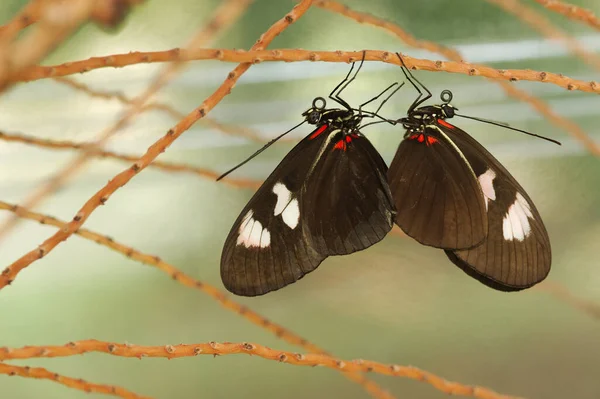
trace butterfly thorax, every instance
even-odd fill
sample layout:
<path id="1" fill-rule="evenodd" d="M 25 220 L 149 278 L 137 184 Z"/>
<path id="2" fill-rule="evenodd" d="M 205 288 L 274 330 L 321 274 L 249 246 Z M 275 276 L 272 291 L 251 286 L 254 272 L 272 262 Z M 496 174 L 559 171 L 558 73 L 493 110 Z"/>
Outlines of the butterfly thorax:
<path id="1" fill-rule="evenodd" d="M 441 121 L 451 118 L 455 115 L 456 108 L 447 103 L 439 105 L 432 105 L 420 107 L 409 112 L 406 117 L 399 119 L 398 122 L 401 123 L 406 130 L 405 138 L 410 138 L 416 134 L 425 134 L 427 128 L 437 125 Z"/>

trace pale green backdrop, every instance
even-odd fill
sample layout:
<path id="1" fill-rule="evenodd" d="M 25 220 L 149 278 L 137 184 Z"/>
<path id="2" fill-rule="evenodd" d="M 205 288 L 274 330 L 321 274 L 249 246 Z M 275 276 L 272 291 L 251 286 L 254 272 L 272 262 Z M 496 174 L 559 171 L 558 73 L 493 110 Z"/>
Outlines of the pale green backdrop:
<path id="1" fill-rule="evenodd" d="M 499 392 L 540 399 L 596 399 L 600 397 L 600 321 L 538 290 L 507 294 L 486 288 L 454 267 L 439 250 L 423 247 L 411 240 L 391 235 L 373 248 L 350 256 L 328 259 L 319 269 L 296 284 L 264 297 L 238 300 L 341 357 L 360 358 L 417 366 L 452 380 L 491 387 Z M 20 274 L 13 285 L 0 291 L 0 346 L 59 344 L 86 338 L 151 345 L 220 341 L 251 341 L 282 349 L 299 350 L 232 313 L 198 291 L 181 286 L 157 270 L 129 260 L 105 248 L 75 236 Z M 526 105 L 506 96 L 498 86 L 481 78 L 441 73 L 416 72 L 418 77 L 437 95 L 444 87 L 454 91 L 454 104 L 465 114 L 499 120 L 564 141 L 560 147 L 506 130 L 468 121 L 459 124 L 487 146 L 513 173 L 533 198 L 551 235 L 554 263 L 549 278 L 584 298 L 600 303 L 600 163 L 577 142 Z M 146 169 L 93 214 L 85 226 L 142 250 L 163 257 L 189 274 L 222 288 L 218 269 L 221 246 L 233 222 L 252 193 L 189 175 Z M 179 359 L 123 359 L 99 353 L 75 357 L 17 362 L 100 383 L 114 384 L 160 399 L 217 398 L 367 398 L 366 392 L 334 371 L 323 368 L 302 368 L 241 355 Z M 348 5 L 397 22 L 415 36 L 458 48 L 468 60 L 501 68 L 527 68 L 561 73 L 585 80 L 600 80 L 597 72 L 566 51 L 560 43 L 548 41 L 520 21 L 482 0 L 374 1 L 347 1 Z M 347 65 L 316 63 L 265 63 L 252 68 L 210 116 L 223 122 L 248 125 L 268 139 L 293 126 L 315 96 L 325 95 L 347 71 Z M 50 80 L 18 86 L 0 98 L 0 129 L 56 139 L 88 140 L 118 118 L 123 107 L 116 101 L 93 99 Z M 137 8 L 124 27 L 111 35 L 91 25 L 85 27 L 46 62 L 53 63 L 132 51 L 164 50 L 182 45 L 209 17 L 219 2 L 194 0 L 150 1 Z M 411 49 L 383 31 L 314 8 L 273 42 L 272 47 L 341 50 L 381 49 L 437 59 L 441 57 Z M 69 162 L 73 153 L 48 151 L 0 141 L 0 200 L 20 203 L 38 185 Z M 190 163 L 223 171 L 258 148 L 258 144 L 225 135 L 197 123 L 159 159 Z M 191 111 L 221 83 L 234 64 L 197 62 L 156 97 L 183 112 Z M 596 95 L 565 90 L 548 84 L 520 82 L 517 86 L 545 100 L 558 114 L 572 119 L 600 143 L 598 121 L 600 101 Z M 91 162 L 82 175 L 39 208 L 43 211 L 69 221 L 83 202 L 127 164 L 104 160 Z M 235 27 L 221 36 L 214 46 L 246 48 L 293 5 L 287 1 L 257 0 Z M 109 149 L 139 154 L 176 122 L 160 111 L 143 114 L 110 142 Z M 155 64 L 119 69 L 106 69 L 75 77 L 95 88 L 137 95 L 162 66 Z M 56 399 L 101 398 L 45 381 L 0 376 L 0 399 Z M 53 233 L 55 229 L 24 220 L 12 236 L 0 243 L 0 267 L 4 267 Z M 366 62 L 359 80 L 348 90 L 346 98 L 355 105 L 401 76 L 399 68 Z M 405 379 L 372 375 L 374 379 L 399 398 L 446 398 L 428 385 Z M 265 178 L 293 144 L 277 144 L 234 175 L 240 177 Z M 375 126 L 365 132 L 389 163 L 401 138 L 402 130 Z M 600 33 L 545 11 L 550 20 L 577 37 L 592 51 L 600 50 Z M 385 109 L 385 115 L 400 117 L 415 95 L 405 87 Z M 5 22 L 26 2 L 7 0 L 0 2 L 0 22 Z M 600 13 L 600 4 L 596 0 L 573 1 Z M 293 133 L 298 139 L 310 131 L 305 126 Z"/>

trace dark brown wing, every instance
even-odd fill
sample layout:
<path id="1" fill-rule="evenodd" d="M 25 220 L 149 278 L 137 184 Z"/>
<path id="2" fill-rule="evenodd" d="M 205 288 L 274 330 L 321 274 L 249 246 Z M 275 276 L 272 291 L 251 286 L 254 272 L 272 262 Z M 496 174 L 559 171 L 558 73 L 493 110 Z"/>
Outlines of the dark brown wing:
<path id="1" fill-rule="evenodd" d="M 448 124 L 445 132 L 454 142 L 466 157 L 478 178 L 486 199 L 489 229 L 487 239 L 480 245 L 469 250 L 445 251 L 450 260 L 468 274 L 490 287 L 504 291 L 514 291 L 528 288 L 542 281 L 550 271 L 551 261 L 551 250 L 549 237 L 540 215 L 531 199 L 522 187 L 498 160 L 474 139 L 465 132 Z"/>
<path id="2" fill-rule="evenodd" d="M 258 190 L 240 214 L 226 240 L 221 257 L 221 277 L 226 288 L 235 294 L 247 296 L 261 295 L 276 290 L 296 281 L 316 268 L 327 256 L 348 254 L 368 247 L 381 240 L 392 227 L 394 214 L 393 205 L 386 179 L 387 167 L 371 143 L 361 134 L 345 135 L 339 130 L 327 127 L 320 127 L 300 142 L 281 162 Z"/>
<path id="3" fill-rule="evenodd" d="M 425 245 L 447 249 L 459 249 L 470 248 L 482 242 L 487 234 L 487 218 L 483 194 L 473 171 L 461 152 L 437 125 L 428 125 L 423 133 L 410 136 L 401 142 L 388 172 L 388 179 L 397 211 L 395 222 L 408 235 Z"/>

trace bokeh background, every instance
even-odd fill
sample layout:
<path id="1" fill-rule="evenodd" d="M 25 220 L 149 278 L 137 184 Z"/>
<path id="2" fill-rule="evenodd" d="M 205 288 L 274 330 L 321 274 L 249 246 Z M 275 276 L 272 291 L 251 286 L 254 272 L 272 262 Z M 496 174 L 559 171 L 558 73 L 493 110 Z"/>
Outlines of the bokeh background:
<path id="1" fill-rule="evenodd" d="M 390 235 L 376 246 L 351 256 L 331 258 L 298 283 L 259 298 L 236 299 L 344 359 L 361 358 L 420 367 L 451 380 L 490 387 L 500 392 L 538 399 L 570 398 L 593 399 L 600 398 L 600 321 L 539 289 L 509 294 L 492 291 L 455 268 L 440 250 L 426 248 L 405 237 Z M 86 338 L 151 345 L 222 341 L 250 341 L 281 349 L 300 351 L 217 304 L 202 293 L 179 285 L 161 272 L 75 236 L 20 274 L 14 283 L 0 292 L 0 346 L 59 344 Z M 504 121 L 524 129 L 562 140 L 562 147 L 503 129 L 467 120 L 456 121 L 495 154 L 529 192 L 544 219 L 552 241 L 554 262 L 548 280 L 561 284 L 578 296 L 600 303 L 600 162 L 566 132 L 543 118 L 528 105 L 507 97 L 497 85 L 482 78 L 422 71 L 415 74 L 437 96 L 446 87 L 454 92 L 454 103 L 464 114 Z M 148 167 L 92 215 L 85 226 L 145 252 L 158 255 L 194 277 L 223 288 L 219 276 L 219 253 L 229 229 L 254 190 L 234 188 L 189 174 L 161 172 Z M 100 383 L 119 385 L 156 398 L 290 398 L 321 397 L 366 398 L 366 392 L 331 369 L 296 367 L 242 355 L 177 359 L 128 359 L 90 353 L 85 356 L 17 362 Z M 598 73 L 559 42 L 548 40 L 513 16 L 482 0 L 374 1 L 345 0 L 349 6 L 393 21 L 420 39 L 427 39 L 458 49 L 468 61 L 506 68 L 545 70 L 585 80 L 598 80 Z M 314 97 L 326 95 L 347 71 L 347 64 L 304 63 L 264 63 L 253 67 L 210 115 L 219 121 L 251 127 L 267 140 L 295 125 Z M 50 64 L 108 54 L 180 48 L 206 22 L 220 2 L 196 0 L 148 1 L 135 9 L 122 28 L 110 33 L 88 23 L 44 62 Z M 95 99 L 48 79 L 21 85 L 0 97 L 0 129 L 45 138 L 87 141 L 116 120 L 125 108 L 116 100 Z M 441 56 L 409 48 L 387 32 L 314 8 L 273 42 L 271 48 L 302 48 L 320 50 L 380 49 L 433 59 Z M 0 199 L 18 204 L 76 155 L 71 151 L 52 151 L 0 141 Z M 159 158 L 224 171 L 257 149 L 259 143 L 224 134 L 199 122 Z M 186 114 L 217 88 L 235 65 L 203 60 L 193 64 L 155 97 Z M 90 196 L 128 164 L 110 160 L 94 160 L 73 181 L 37 209 L 68 221 Z M 573 120 L 599 143 L 599 97 L 539 83 L 519 82 L 515 85 L 546 101 L 555 112 Z M 292 8 L 291 1 L 256 0 L 233 28 L 223 33 L 212 47 L 249 48 L 260 34 Z M 110 141 L 107 148 L 139 155 L 177 121 L 163 111 L 144 112 Z M 154 64 L 99 70 L 75 77 L 96 89 L 125 92 L 130 98 L 142 92 L 162 66 Z M 46 381 L 0 376 L 0 398 L 99 398 Z M 54 233 L 55 229 L 25 220 L 0 243 L 0 267 L 4 267 Z M 355 105 L 402 77 L 397 67 L 369 62 L 344 97 Z M 370 376 L 399 398 L 446 398 L 427 384 L 404 379 L 374 375 Z M 236 173 L 235 177 L 265 178 L 294 143 L 278 143 Z M 595 53 L 600 49 L 600 33 L 547 11 L 525 0 Z M 403 135 L 402 129 L 380 125 L 364 130 L 388 163 Z M 384 109 L 385 116 L 400 118 L 416 94 L 405 86 Z M 27 2 L 20 0 L 0 1 L 0 22 L 5 23 Z M 571 1 L 600 13 L 597 0 Z M 299 139 L 310 131 L 306 125 L 290 135 Z M 11 214 L 0 212 L 0 223 Z"/>

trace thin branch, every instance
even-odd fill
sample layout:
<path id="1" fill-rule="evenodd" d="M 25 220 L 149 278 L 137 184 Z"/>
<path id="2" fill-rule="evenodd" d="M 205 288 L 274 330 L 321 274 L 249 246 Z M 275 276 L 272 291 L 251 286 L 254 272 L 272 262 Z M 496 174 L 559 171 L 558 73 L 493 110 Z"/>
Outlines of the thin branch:
<path id="1" fill-rule="evenodd" d="M 174 141 L 199 119 L 203 118 L 207 114 L 229 93 L 240 76 L 249 69 L 252 64 L 244 63 L 237 66 L 228 76 L 222 85 L 198 107 L 172 128 L 160 139 L 148 148 L 147 152 L 129 168 L 118 174 L 106 185 L 89 199 L 77 213 L 65 229 L 62 229 L 44 241 L 41 245 L 25 254 L 6 268 L 0 276 L 0 290 L 11 283 L 20 271 L 49 253 L 59 244 L 69 238 L 87 219 L 96 208 L 106 203 L 112 194 L 127 183 L 138 173 L 147 167 L 150 163 L 170 146 Z M 257 50 L 263 49 L 267 45 L 286 28 L 303 15 L 312 4 L 312 0 L 304 0 L 283 18 L 275 23 L 257 42 L 252 49 Z"/>
<path id="2" fill-rule="evenodd" d="M 8 23 L 0 27 L 0 52 L 4 53 L 8 44 L 14 40 L 21 31 L 38 20 L 40 12 L 40 9 L 42 5 L 40 0 L 32 0 L 24 6 Z"/>
<path id="3" fill-rule="evenodd" d="M 571 19 L 583 22 L 600 31 L 600 21 L 592 11 L 582 8 L 572 4 L 556 0 L 534 0 L 548 9 L 561 14 Z"/>
<path id="4" fill-rule="evenodd" d="M 126 96 L 121 92 L 110 92 L 93 89 L 86 85 L 73 79 L 62 77 L 57 77 L 53 79 L 59 83 L 66 85 L 76 90 L 83 92 L 92 97 L 100 98 L 109 100 L 115 99 L 125 105 L 133 105 L 136 101 Z M 222 123 L 212 118 L 206 117 L 200 121 L 208 126 L 218 130 L 223 133 L 236 136 L 241 136 L 256 142 L 264 142 L 264 139 L 256 132 L 251 129 L 242 126 Z M 185 114 L 176 110 L 175 108 L 166 103 L 154 102 L 149 102 L 141 108 L 141 112 L 149 110 L 159 110 L 168 114 L 177 120 L 185 118 Z"/>
<path id="5" fill-rule="evenodd" d="M 125 54 L 118 54 L 101 57 L 93 57 L 86 60 L 78 61 L 52 66 L 40 66 L 30 67 L 16 78 L 21 81 L 29 81 L 88 72 L 96 69 L 108 67 L 121 67 L 143 63 L 171 62 L 179 60 L 189 61 L 196 60 L 217 60 L 225 62 L 257 63 L 267 61 L 297 62 L 301 61 L 349 63 L 362 59 L 362 51 L 349 52 L 339 51 L 331 52 L 294 49 L 260 50 L 200 49 L 189 50 L 173 49 L 159 52 L 132 52 Z M 541 71 L 513 69 L 497 69 L 483 65 L 464 62 L 438 61 L 414 58 L 403 55 L 404 60 L 408 66 L 414 69 L 427 71 L 456 73 L 473 76 L 480 76 L 498 80 L 517 81 L 521 80 L 553 84 L 571 91 L 575 90 L 593 93 L 600 93 L 600 83 L 593 81 L 588 82 L 549 72 Z M 388 51 L 368 50 L 364 61 L 380 61 L 400 66 L 400 62 L 396 56 Z"/>
<path id="6" fill-rule="evenodd" d="M 275 323 L 244 305 L 239 304 L 216 287 L 187 275 L 172 265 L 164 261 L 160 257 L 147 254 L 120 243 L 109 237 L 91 231 L 81 227 L 75 234 L 118 252 L 131 259 L 156 268 L 164 272 L 175 281 L 187 287 L 197 289 L 215 300 L 226 309 L 239 315 L 254 324 L 272 333 L 291 344 L 299 346 L 310 352 L 328 355 L 328 352 L 291 331 Z M 30 211 L 19 206 L 10 204 L 0 201 L 0 209 L 8 210 L 23 218 L 37 221 L 42 224 L 50 225 L 63 229 L 67 228 L 67 223 L 53 217 Z M 372 396 L 382 399 L 394 399 L 394 397 L 382 389 L 378 385 L 361 374 L 353 373 L 343 373 L 347 378 L 362 385 Z"/>
<path id="7" fill-rule="evenodd" d="M 136 98 L 127 110 L 113 125 L 99 133 L 94 143 L 95 147 L 101 147 L 123 128 L 143 110 L 145 104 L 154 94 L 158 90 L 174 76 L 178 69 L 177 65 L 166 65 L 158 75 L 149 88 Z M 48 179 L 46 183 L 23 201 L 26 208 L 32 209 L 66 183 L 72 176 L 86 165 L 91 154 L 83 151 L 79 156 Z M 218 31 L 231 25 L 239 16 L 241 11 L 248 2 L 247 0 L 228 0 L 217 9 L 206 28 L 202 29 L 192 40 L 192 44 L 206 43 L 211 40 Z M 0 227 L 0 239 L 6 236 L 18 223 L 18 219 L 12 218 Z M 231 12 L 233 15 L 223 15 Z"/>
<path id="8" fill-rule="evenodd" d="M 84 150 L 89 152 L 93 157 L 102 158 L 108 158 L 122 161 L 133 162 L 137 161 L 140 156 L 134 155 L 127 155 L 97 148 L 93 144 L 72 142 L 72 141 L 63 140 L 41 139 L 33 136 L 29 136 L 21 134 L 13 134 L 0 131 L 0 139 L 9 142 L 17 142 L 44 148 L 58 150 Z M 159 161 L 154 161 L 148 166 L 170 172 L 178 172 L 191 173 L 207 179 L 215 180 L 220 174 L 209 169 L 182 164 Z M 223 183 L 236 187 L 245 188 L 259 188 L 261 181 L 249 179 L 224 179 Z"/>
<path id="9" fill-rule="evenodd" d="M 10 84 L 14 82 L 13 77 L 25 68 L 38 63 L 81 25 L 89 19 L 93 11 L 95 0 L 71 0 L 69 1 L 48 1 L 36 3 L 41 7 L 38 21 L 19 39 L 6 47 L 3 53 L 4 60 L 0 74 L 0 91 L 5 90 Z"/>
<path id="10" fill-rule="evenodd" d="M 115 28 L 125 19 L 132 6 L 139 4 L 146 0 L 113 0 L 109 1 L 100 1 L 95 3 L 91 18 L 91 19 L 100 25 L 107 28 Z"/>
<path id="11" fill-rule="evenodd" d="M 358 22 L 380 27 L 394 35 L 408 45 L 415 48 L 424 49 L 442 55 L 448 59 L 457 62 L 462 62 L 462 56 L 455 50 L 435 43 L 430 41 L 419 40 L 405 31 L 397 25 L 388 21 L 383 20 L 367 13 L 355 11 L 346 6 L 334 1 L 320 0 L 315 3 L 316 6 L 339 14 Z M 600 156 L 600 146 L 591 139 L 584 130 L 575 123 L 555 113 L 547 103 L 535 97 L 505 81 L 496 81 L 509 96 L 528 103 L 548 120 L 555 125 L 562 127 L 565 131 L 581 142 L 585 146 L 588 151 L 596 156 Z"/>
<path id="12" fill-rule="evenodd" d="M 535 288 L 541 291 L 547 292 L 559 300 L 568 304 L 575 308 L 580 310 L 594 318 L 600 320 L 600 304 L 579 297 L 570 292 L 567 288 L 554 282 L 546 281 Z"/>
<path id="13" fill-rule="evenodd" d="M 92 352 L 99 352 L 122 357 L 134 357 L 140 359 L 144 357 L 172 358 L 191 357 L 201 355 L 225 355 L 242 354 L 253 355 L 266 359 L 299 366 L 322 366 L 345 372 L 371 372 L 384 375 L 407 378 L 424 382 L 447 394 L 467 396 L 484 399 L 510 399 L 515 397 L 497 393 L 489 389 L 477 386 L 470 386 L 446 380 L 433 374 L 415 367 L 392 364 L 385 364 L 368 360 L 343 360 L 320 354 L 302 354 L 272 349 L 262 345 L 253 343 L 220 343 L 214 342 L 194 344 L 169 345 L 159 346 L 143 346 L 105 342 L 94 340 L 84 340 L 69 343 L 63 346 L 28 346 L 21 348 L 0 348 L 0 360 L 26 359 L 42 357 L 46 358 L 72 356 Z"/>
<path id="14" fill-rule="evenodd" d="M 575 39 L 562 30 L 553 25 L 551 21 L 532 8 L 525 5 L 518 0 L 486 0 L 489 2 L 496 5 L 511 14 L 518 18 L 548 38 L 555 39 L 563 42 L 566 48 L 587 63 L 593 67 L 600 70 L 600 56 L 597 55 L 587 50 Z"/>
<path id="15" fill-rule="evenodd" d="M 43 379 L 53 381 L 68 387 L 90 393 L 106 394 L 125 399 L 153 399 L 147 396 L 142 396 L 117 386 L 98 384 L 88 382 L 82 379 L 77 379 L 60 375 L 43 368 L 37 367 L 17 366 L 0 363 L 0 374 L 4 374 L 10 376 L 19 376 L 27 378 Z"/>

